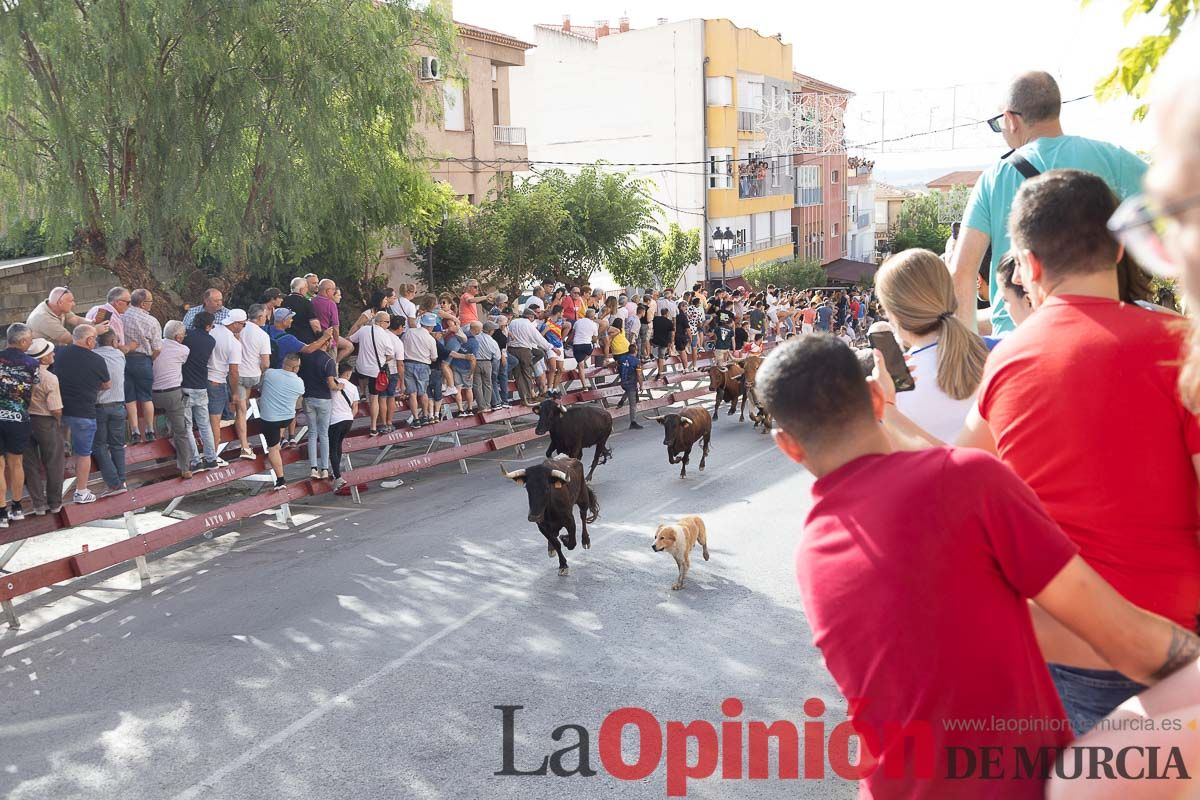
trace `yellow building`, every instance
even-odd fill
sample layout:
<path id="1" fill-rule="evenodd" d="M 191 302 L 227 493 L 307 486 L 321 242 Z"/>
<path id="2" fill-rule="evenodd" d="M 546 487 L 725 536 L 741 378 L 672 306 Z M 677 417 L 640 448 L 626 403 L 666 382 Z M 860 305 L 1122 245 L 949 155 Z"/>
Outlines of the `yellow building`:
<path id="1" fill-rule="evenodd" d="M 763 114 L 777 106 L 790 91 L 793 81 L 792 46 L 750 29 L 739 28 L 727 19 L 704 20 L 704 52 L 708 229 L 706 239 L 709 274 L 715 279 L 722 275 L 722 266 L 710 247 L 714 230 L 729 228 L 737 238 L 724 275 L 733 278 L 749 266 L 793 257 L 792 210 L 794 205 L 795 177 L 791 153 L 767 153 Z"/>

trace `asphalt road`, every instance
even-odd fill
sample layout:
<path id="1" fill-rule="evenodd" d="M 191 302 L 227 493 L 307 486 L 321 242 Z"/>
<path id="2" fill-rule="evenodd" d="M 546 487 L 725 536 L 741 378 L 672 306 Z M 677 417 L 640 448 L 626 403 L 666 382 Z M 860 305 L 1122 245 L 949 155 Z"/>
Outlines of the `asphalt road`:
<path id="1" fill-rule="evenodd" d="M 13 800 L 91 798 L 306 798 L 665 798 L 665 765 L 641 780 L 618 780 L 605 770 L 597 749 L 601 723 L 610 712 L 628 706 L 645 708 L 660 722 L 706 720 L 720 728 L 722 700 L 737 696 L 746 707 L 739 720 L 806 722 L 802 703 L 812 696 L 827 702 L 826 731 L 842 721 L 844 705 L 812 644 L 792 578 L 791 553 L 809 503 L 810 478 L 745 423 L 720 419 L 707 469 L 682 480 L 667 462 L 658 425 L 613 437 L 615 459 L 600 467 L 593 483 L 602 507 L 590 550 L 569 552 L 570 576 L 560 577 L 535 526 L 527 522 L 525 492 L 502 477 L 495 459 L 472 459 L 470 477 L 452 465 L 410 477 L 402 488 L 367 492 L 362 507 L 327 497 L 292 506 L 302 524 L 285 530 L 260 518 L 177 554 L 151 561 L 152 588 L 125 592 L 0 636 L 0 795 Z M 533 770 L 553 750 L 576 743 L 576 732 L 557 743 L 549 736 L 558 725 L 579 724 L 590 734 L 589 758 L 595 777 L 494 776 L 502 767 L 502 720 L 498 705 L 524 705 L 515 715 L 514 767 Z M 853 797 L 854 786 L 838 780 L 778 780 L 773 756 L 769 780 L 692 780 L 689 797 Z M 673 593 L 674 561 L 650 550 L 653 528 L 661 520 L 688 513 L 702 513 L 710 531 L 711 562 L 695 551 L 688 586 Z M 639 757 L 632 727 L 623 738 L 628 762 Z"/>

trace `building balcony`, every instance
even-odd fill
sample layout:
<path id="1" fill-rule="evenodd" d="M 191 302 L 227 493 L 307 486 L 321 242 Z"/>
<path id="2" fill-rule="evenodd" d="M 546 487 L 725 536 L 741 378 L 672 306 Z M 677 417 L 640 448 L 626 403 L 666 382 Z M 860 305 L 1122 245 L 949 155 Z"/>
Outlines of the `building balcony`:
<path id="1" fill-rule="evenodd" d="M 526 129 L 521 127 L 494 125 L 493 127 L 494 143 L 505 145 L 526 146 Z"/>
<path id="2" fill-rule="evenodd" d="M 790 246 L 792 242 L 790 232 L 772 237 L 764 237 L 749 241 L 737 242 L 730 248 L 730 259 L 745 254 L 769 250 L 786 245 Z"/>
<path id="3" fill-rule="evenodd" d="M 857 228 L 860 229 L 869 227 L 871 223 L 871 218 L 869 213 L 862 213 L 857 218 Z"/>
<path id="4" fill-rule="evenodd" d="M 791 194 L 791 190 L 785 185 L 783 180 L 779 180 L 779 185 L 772 185 L 771 177 L 763 178 L 751 178 L 746 175 L 738 179 L 739 199 L 755 198 Z"/>

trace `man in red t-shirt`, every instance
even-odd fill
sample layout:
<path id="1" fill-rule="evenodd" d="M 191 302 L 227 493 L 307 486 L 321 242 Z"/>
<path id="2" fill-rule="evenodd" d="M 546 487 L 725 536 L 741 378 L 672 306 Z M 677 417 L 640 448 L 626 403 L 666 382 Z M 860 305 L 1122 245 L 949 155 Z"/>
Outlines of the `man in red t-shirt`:
<path id="1" fill-rule="evenodd" d="M 858 359 L 845 344 L 825 334 L 791 339 L 768 356 L 755 384 L 775 422 L 774 439 L 782 451 L 816 475 L 811 509 L 796 555 L 797 578 L 814 640 L 849 706 L 851 718 L 868 752 L 862 798 L 1040 798 L 1055 753 L 1072 739 L 1069 725 L 1036 641 L 1027 604 L 1029 597 L 1130 676 L 1153 683 L 1200 655 L 1200 640 L 1177 626 L 1126 601 L 1076 555 L 1077 548 L 1061 531 L 1026 485 L 993 456 L 974 450 L 947 447 L 896 453 L 878 420 L 894 397 L 889 384 L 863 381 Z"/>
<path id="2" fill-rule="evenodd" d="M 1018 262 L 1017 273 L 1036 310 L 1023 325 L 999 344 L 987 360 L 976 404 L 957 443 L 996 453 L 1034 490 L 1052 517 L 1080 548 L 1081 556 L 1130 601 L 1194 631 L 1200 603 L 1200 482 L 1200 426 L 1181 401 L 1176 386 L 1182 341 L 1177 318 L 1119 302 L 1116 262 L 1121 252 L 1104 227 L 1117 202 L 1103 180 L 1086 172 L 1058 169 L 1025 182 L 1011 205 L 1010 232 Z M 1075 637 L 1040 614 L 1035 614 L 1039 640 L 1075 729 L 1080 734 L 1143 687 L 1121 675 Z M 906 422 L 890 408 L 888 422 L 903 426 Z"/>

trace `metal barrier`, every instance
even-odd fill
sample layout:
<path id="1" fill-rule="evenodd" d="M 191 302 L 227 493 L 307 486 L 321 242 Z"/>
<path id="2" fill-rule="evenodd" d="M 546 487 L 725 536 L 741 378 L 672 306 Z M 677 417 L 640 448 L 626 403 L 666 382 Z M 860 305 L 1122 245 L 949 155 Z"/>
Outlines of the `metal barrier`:
<path id="1" fill-rule="evenodd" d="M 1 565 L 24 540 L 83 524 L 123 517 L 131 538 L 110 545 L 64 557 L 0 577 L 0 608 L 12 629 L 20 624 L 11 600 L 22 595 L 135 559 L 143 585 L 149 578 L 144 556 L 271 509 L 285 506 L 293 501 L 334 491 L 332 481 L 306 479 L 290 484 L 283 490 L 261 492 L 218 509 L 145 533 L 137 533 L 136 511 L 152 506 L 176 502 L 194 492 L 254 478 L 270 468 L 264 453 L 252 460 L 239 458 L 224 467 L 195 475 L 192 479 L 152 479 L 162 470 L 174 471 L 174 451 L 167 439 L 129 447 L 133 465 L 170 457 L 173 463 L 129 474 L 131 480 L 144 476 L 152 480 L 125 493 L 85 505 L 67 504 L 59 515 L 34 516 L 0 533 L 0 545 L 11 544 L 10 550 L 0 557 Z M 533 426 L 517 432 L 510 421 L 533 414 L 533 407 L 516 406 L 443 421 L 415 429 L 406 427 L 381 436 L 368 436 L 364 427 L 344 440 L 344 455 L 382 448 L 383 452 L 374 464 L 342 472 L 350 486 L 389 478 L 460 460 L 481 455 L 521 445 L 538 437 Z M 590 402 L 624 394 L 616 383 L 588 387 L 588 381 L 614 374 L 614 366 L 594 370 L 572 371 L 581 386 L 560 399 L 565 403 Z M 390 447 L 424 440 L 433 441 L 452 434 L 457 446 L 383 462 Z M 706 371 L 674 372 L 642 380 L 645 393 L 690 381 L 707 381 Z M 706 385 L 639 401 L 639 410 L 650 410 L 710 394 Z M 463 445 L 457 438 L 458 432 L 498 423 L 505 423 L 509 432 Z M 285 465 L 306 459 L 298 447 L 280 452 Z M 628 415 L 628 409 L 608 409 L 614 419 Z M 231 428 L 222 429 L 222 439 L 227 442 L 233 435 Z M 701 353 L 701 362 L 711 359 L 710 353 Z M 677 366 L 677 356 L 667 362 Z"/>

